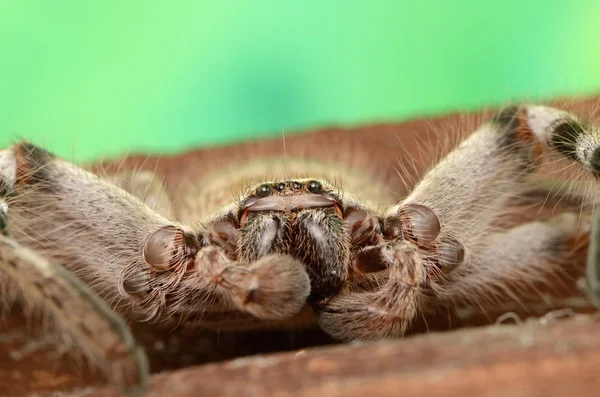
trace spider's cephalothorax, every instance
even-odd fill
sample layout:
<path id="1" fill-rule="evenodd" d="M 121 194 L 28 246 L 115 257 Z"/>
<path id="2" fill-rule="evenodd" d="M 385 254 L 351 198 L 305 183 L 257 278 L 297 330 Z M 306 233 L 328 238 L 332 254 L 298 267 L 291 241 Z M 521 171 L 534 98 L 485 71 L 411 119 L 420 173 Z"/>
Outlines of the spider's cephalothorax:
<path id="1" fill-rule="evenodd" d="M 212 214 L 190 212 L 163 205 L 167 194 L 138 194 L 134 183 L 102 179 L 28 143 L 21 143 L 0 152 L 0 227 L 5 235 L 0 237 L 0 281 L 23 296 L 27 304 L 45 307 L 64 333 L 81 342 L 83 349 L 111 374 L 113 381 L 133 382 L 145 373 L 143 358 L 120 315 L 131 319 L 153 319 L 218 328 L 231 323 L 252 327 L 282 325 L 308 306 L 314 312 L 318 326 L 339 340 L 388 338 L 402 336 L 419 314 L 435 307 L 447 307 L 465 303 L 484 308 L 490 302 L 519 301 L 561 272 L 579 243 L 587 237 L 590 208 L 574 188 L 557 193 L 578 197 L 582 213 L 562 213 L 548 220 L 533 219 L 505 227 L 498 221 L 515 199 L 546 185 L 535 175 L 545 167 L 566 162 L 574 173 L 557 175 L 573 184 L 578 177 L 594 202 L 596 187 L 593 176 L 600 170 L 600 131 L 585 125 L 565 111 L 541 106 L 516 106 L 505 109 L 475 131 L 428 171 L 406 196 L 395 197 L 393 205 L 379 193 L 369 203 L 346 190 L 348 186 L 329 184 L 327 172 L 306 178 L 289 175 L 256 184 L 236 196 L 214 186 L 228 186 L 225 174 L 202 185 L 206 199 L 223 204 Z M 120 316 L 109 309 L 98 296 L 116 303 Z M 341 168 L 340 177 L 351 180 L 355 171 Z M 355 187 L 377 182 L 364 177 Z M 191 195 L 178 202 L 193 202 L 196 196 Z M 252 167 L 239 167 L 243 175 Z"/>
<path id="2" fill-rule="evenodd" d="M 215 241 L 214 235 L 230 245 L 226 248 L 229 254 L 239 260 L 251 262 L 270 254 L 287 254 L 301 262 L 306 270 L 311 283 L 309 301 L 318 301 L 336 294 L 341 289 L 348 277 L 349 243 L 344 227 L 344 219 L 341 199 L 332 189 L 319 180 L 290 180 L 278 182 L 262 183 L 250 190 L 241 200 L 236 212 L 226 214 L 224 218 L 210 225 L 211 241 Z"/>

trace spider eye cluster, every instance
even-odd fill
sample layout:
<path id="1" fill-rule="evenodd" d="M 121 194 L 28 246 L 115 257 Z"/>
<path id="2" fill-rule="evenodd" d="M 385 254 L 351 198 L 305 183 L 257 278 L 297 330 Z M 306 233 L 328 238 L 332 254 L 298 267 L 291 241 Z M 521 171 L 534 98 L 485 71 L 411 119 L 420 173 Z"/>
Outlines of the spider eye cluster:
<path id="1" fill-rule="evenodd" d="M 313 194 L 322 194 L 325 190 L 321 182 L 314 180 L 310 180 L 307 182 L 303 183 L 299 181 L 289 181 L 274 183 L 264 183 L 260 185 L 255 189 L 254 194 L 256 197 L 263 198 L 268 197 L 275 192 L 285 192 L 286 188 L 294 192 L 298 192 L 307 191 Z"/>

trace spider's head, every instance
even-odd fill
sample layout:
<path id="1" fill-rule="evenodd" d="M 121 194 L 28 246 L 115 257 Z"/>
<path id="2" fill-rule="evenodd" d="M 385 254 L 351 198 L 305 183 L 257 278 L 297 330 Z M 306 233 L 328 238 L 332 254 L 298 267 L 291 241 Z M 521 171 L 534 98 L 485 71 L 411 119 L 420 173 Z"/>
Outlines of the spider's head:
<path id="1" fill-rule="evenodd" d="M 352 200 L 344 200 L 338 190 L 326 182 L 313 179 L 295 179 L 282 181 L 265 182 L 248 189 L 234 209 L 209 226 L 211 243 L 224 247 L 232 258 L 246 262 L 250 262 L 269 254 L 288 254 L 302 262 L 311 282 L 311 292 L 308 302 L 316 302 L 338 294 L 348 279 L 352 242 L 351 233 L 356 224 L 363 219 L 365 212 Z"/>

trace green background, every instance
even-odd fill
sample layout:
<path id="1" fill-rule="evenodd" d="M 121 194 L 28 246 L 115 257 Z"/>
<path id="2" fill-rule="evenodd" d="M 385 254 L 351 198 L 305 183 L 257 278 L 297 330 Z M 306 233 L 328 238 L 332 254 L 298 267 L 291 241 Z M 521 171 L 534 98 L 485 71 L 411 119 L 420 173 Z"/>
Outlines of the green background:
<path id="1" fill-rule="evenodd" d="M 135 151 L 171 152 L 199 145 L 209 145 L 333 124 L 351 125 L 376 121 L 394 121 L 421 115 L 475 108 L 521 98 L 529 100 L 567 94 L 582 94 L 600 91 L 600 1 L 515 0 L 491 1 L 199 1 L 34 1 L 0 0 L 0 146 L 24 137 L 71 159 L 80 160 Z"/>

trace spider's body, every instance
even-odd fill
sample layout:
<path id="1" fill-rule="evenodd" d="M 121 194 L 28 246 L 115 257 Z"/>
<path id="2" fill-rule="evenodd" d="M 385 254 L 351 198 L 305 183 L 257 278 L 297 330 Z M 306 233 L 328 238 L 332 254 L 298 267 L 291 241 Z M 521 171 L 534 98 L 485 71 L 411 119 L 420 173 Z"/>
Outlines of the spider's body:
<path id="1" fill-rule="evenodd" d="M 309 165 L 291 174 L 275 169 L 248 174 L 251 165 L 241 167 L 238 174 L 216 174 L 203 179 L 201 195 L 182 189 L 176 198 L 144 173 L 101 179 L 30 144 L 22 143 L 0 152 L 0 225 L 7 236 L 0 240 L 0 274 L 28 303 L 46 307 L 63 331 L 81 342 L 83 348 L 118 379 L 114 368 L 139 370 L 141 356 L 123 321 L 98 300 L 99 295 L 130 320 L 151 319 L 219 328 L 232 322 L 242 328 L 283 325 L 308 306 L 314 313 L 317 325 L 339 340 L 374 339 L 402 336 L 419 315 L 441 307 L 468 304 L 484 308 L 489 302 L 526 300 L 553 277 L 563 275 L 577 245 L 587 239 L 591 201 L 576 196 L 582 212 L 560 214 L 548 220 L 535 219 L 504 227 L 498 221 L 516 199 L 540 187 L 533 177 L 540 168 L 558 159 L 576 166 L 586 189 L 595 189 L 593 177 L 600 169 L 600 131 L 585 126 L 569 113 L 537 105 L 506 108 L 470 135 L 428 172 L 406 197 L 396 197 L 378 185 L 377 176 L 333 164 L 303 178 L 297 175 L 320 168 Z M 233 195 L 231 188 L 236 183 L 257 182 Z M 328 182 L 334 169 L 339 183 Z M 60 265 L 72 270 L 79 278 L 65 272 Z"/>
<path id="2" fill-rule="evenodd" d="M 303 180 L 295 179 L 261 184 L 249 191 L 234 212 L 226 213 L 222 219 L 210 224 L 211 243 L 219 243 L 218 238 L 231 246 L 225 248 L 230 257 L 248 262 L 255 261 L 270 254 L 290 255 L 300 262 L 310 278 L 310 292 L 309 301 L 318 301 L 337 294 L 344 284 L 348 276 L 349 242 L 344 227 L 343 204 L 339 196 L 330 188 L 315 180 Z"/>

